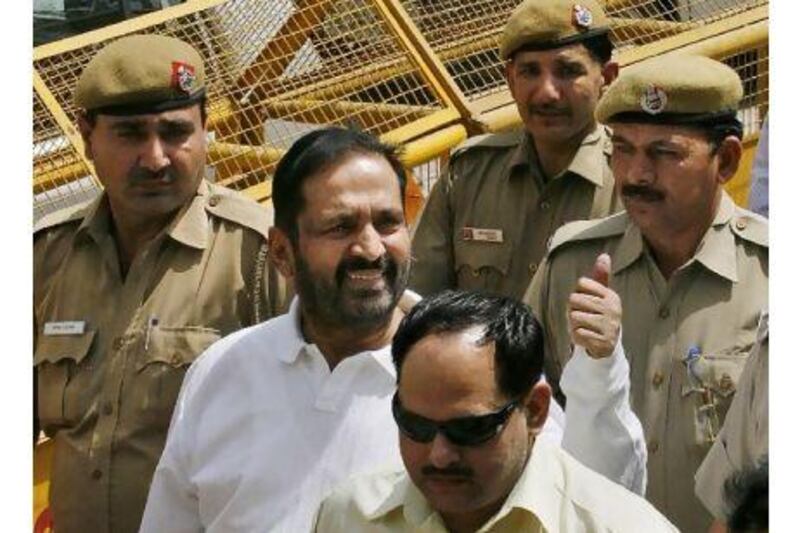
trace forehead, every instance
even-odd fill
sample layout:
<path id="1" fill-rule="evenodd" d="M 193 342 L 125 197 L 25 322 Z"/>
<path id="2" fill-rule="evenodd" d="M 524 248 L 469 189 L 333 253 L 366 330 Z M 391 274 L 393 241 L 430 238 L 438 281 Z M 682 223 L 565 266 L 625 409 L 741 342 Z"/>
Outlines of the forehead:
<path id="1" fill-rule="evenodd" d="M 407 408 L 427 415 L 437 413 L 433 418 L 445 418 L 462 414 L 475 410 L 485 410 L 487 405 L 495 405 L 499 394 L 496 386 L 495 347 L 493 342 L 478 344 L 483 334 L 483 327 L 474 327 L 459 332 L 437 333 L 428 335 L 413 345 L 407 354 L 402 366 L 399 387 L 402 399 Z"/>
<path id="2" fill-rule="evenodd" d="M 311 216 L 337 211 L 367 208 L 379 210 L 393 209 L 403 211 L 403 201 L 398 178 L 389 162 L 382 156 L 371 154 L 352 153 L 305 181 L 302 187 L 304 203 L 304 214 Z"/>
<path id="3" fill-rule="evenodd" d="M 584 45 L 580 43 L 577 43 L 557 48 L 545 50 L 521 50 L 514 55 L 514 63 L 538 63 L 545 64 L 559 62 L 579 62 L 585 64 L 589 64 L 594 63 L 594 59 Z"/>
<path id="4" fill-rule="evenodd" d="M 636 123 L 613 123 L 608 124 L 612 127 L 612 141 L 625 142 L 630 144 L 643 145 L 658 142 L 672 143 L 676 144 L 699 143 L 708 142 L 702 131 L 696 128 L 676 125 Z"/>
<path id="5" fill-rule="evenodd" d="M 201 118 L 200 108 L 199 103 L 188 107 L 170 110 L 156 113 L 152 113 L 129 115 L 117 115 L 97 114 L 97 125 L 113 126 L 120 125 L 139 125 L 141 126 L 154 125 L 161 123 L 195 121 L 199 122 Z"/>

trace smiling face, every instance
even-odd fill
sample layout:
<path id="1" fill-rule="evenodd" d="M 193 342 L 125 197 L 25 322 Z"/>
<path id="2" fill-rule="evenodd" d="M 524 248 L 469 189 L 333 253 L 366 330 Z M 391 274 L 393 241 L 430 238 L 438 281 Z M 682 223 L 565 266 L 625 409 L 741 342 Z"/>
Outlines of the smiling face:
<path id="1" fill-rule="evenodd" d="M 388 161 L 381 156 L 352 153 L 302 184 L 303 208 L 298 217 L 298 237 L 292 246 L 291 259 L 296 288 L 305 314 L 326 324 L 350 327 L 381 325 L 389 319 L 406 286 L 410 264 L 410 237 L 405 223 L 402 198 L 397 176 Z"/>
<path id="2" fill-rule="evenodd" d="M 193 197 L 202 178 L 206 155 L 206 140 L 199 104 L 190 107 L 151 114 L 124 116 L 98 115 L 92 125 L 83 116 L 79 122 L 88 158 L 93 161 L 99 179 L 103 185 L 115 217 L 127 217 L 137 219 L 158 218 L 175 212 Z"/>
<path id="3" fill-rule="evenodd" d="M 514 409 L 500 433 L 478 446 L 457 446 L 439 432 L 430 443 L 417 442 L 400 433 L 401 455 L 410 477 L 432 506 L 450 523 L 471 516 L 469 521 L 481 523 L 490 517 L 503 503 L 524 469 L 537 428 L 528 423 L 526 406 Z M 427 335 L 410 348 L 403 362 L 398 395 L 404 409 L 416 415 L 440 422 L 456 418 L 483 415 L 496 411 L 511 401 L 498 389 L 493 342 L 478 344 L 484 328 L 475 327 L 459 332 Z"/>
<path id="4" fill-rule="evenodd" d="M 548 144 L 579 141 L 596 127 L 594 111 L 604 86 L 612 81 L 616 74 L 616 64 L 610 62 L 602 66 L 582 44 L 573 44 L 552 50 L 532 51 L 518 51 L 506 65 L 506 76 L 509 88 L 526 129 L 536 140 Z"/>
<path id="5" fill-rule="evenodd" d="M 622 199 L 629 216 L 645 235 L 679 233 L 689 230 L 702 234 L 712 222 L 721 196 L 721 185 L 733 176 L 738 166 L 740 143 L 735 137 L 727 137 L 716 150 L 700 130 L 688 127 L 665 125 L 613 123 L 611 167 L 615 177 L 616 188 Z"/>

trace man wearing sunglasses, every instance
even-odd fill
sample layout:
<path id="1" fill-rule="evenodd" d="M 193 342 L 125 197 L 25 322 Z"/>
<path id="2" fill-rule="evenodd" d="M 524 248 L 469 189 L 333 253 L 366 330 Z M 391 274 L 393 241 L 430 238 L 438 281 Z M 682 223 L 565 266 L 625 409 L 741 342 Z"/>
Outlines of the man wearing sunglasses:
<path id="1" fill-rule="evenodd" d="M 293 533 L 308 531 L 322 499 L 338 484 L 353 474 L 369 472 L 386 463 L 400 465 L 396 426 L 391 416 L 391 400 L 395 390 L 395 371 L 391 361 L 390 343 L 400 321 L 415 300 L 405 291 L 410 263 L 410 241 L 403 210 L 405 171 L 393 148 L 362 132 L 329 127 L 303 135 L 279 162 L 273 181 L 274 226 L 270 234 L 271 256 L 298 294 L 287 314 L 226 338 L 210 348 L 190 370 L 182 386 L 164 452 L 156 470 L 142 524 L 144 533 L 167 531 L 277 531 Z M 627 410 L 627 390 L 616 396 L 604 390 L 589 401 L 578 398 L 568 406 L 564 445 L 585 439 L 569 437 L 591 433 L 594 444 L 579 458 L 615 480 L 640 486 L 644 471 L 643 438 L 638 420 L 623 425 L 601 415 Z M 583 372 L 585 388 L 601 379 Z M 563 433 L 557 423 L 550 423 L 557 443 Z"/>
<path id="2" fill-rule="evenodd" d="M 405 469 L 390 470 L 357 478 L 333 493 L 320 509 L 316 531 L 325 533 L 378 531 L 485 532 L 552 532 L 585 531 L 648 532 L 678 531 L 643 499 L 584 466 L 548 439 L 539 438 L 551 400 L 550 387 L 542 379 L 544 348 L 542 329 L 526 306 L 511 299 L 471 293 L 447 291 L 420 302 L 403 320 L 393 340 L 392 354 L 398 378 L 398 387 L 391 409 L 399 430 L 399 446 Z"/>

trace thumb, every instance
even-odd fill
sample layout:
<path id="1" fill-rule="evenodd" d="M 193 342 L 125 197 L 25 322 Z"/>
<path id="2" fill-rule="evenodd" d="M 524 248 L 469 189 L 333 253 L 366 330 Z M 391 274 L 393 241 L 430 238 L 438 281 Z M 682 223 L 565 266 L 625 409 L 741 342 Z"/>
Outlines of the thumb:
<path id="1" fill-rule="evenodd" d="M 611 267 L 611 257 L 606 253 L 602 253 L 597 258 L 592 268 L 590 277 L 607 288 L 609 286 L 609 282 Z"/>

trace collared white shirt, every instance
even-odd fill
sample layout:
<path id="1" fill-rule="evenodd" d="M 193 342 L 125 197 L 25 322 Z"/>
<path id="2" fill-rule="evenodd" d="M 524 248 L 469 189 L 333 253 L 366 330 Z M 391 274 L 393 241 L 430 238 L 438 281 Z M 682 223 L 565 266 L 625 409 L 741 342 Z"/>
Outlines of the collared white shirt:
<path id="1" fill-rule="evenodd" d="M 364 474 L 380 468 L 402 468 L 398 445 L 397 429 L 391 414 L 391 398 L 395 390 L 395 374 L 388 346 L 376 351 L 363 352 L 344 359 L 332 371 L 316 346 L 305 342 L 301 334 L 299 305 L 296 298 L 287 314 L 228 336 L 214 345 L 194 363 L 187 374 L 175 410 L 163 455 L 155 472 L 142 524 L 141 532 L 233 532 L 276 531 L 291 533 L 309 531 L 320 502 L 340 483 L 353 475 Z M 626 429 L 625 435 L 617 435 L 612 449 L 594 440 L 588 451 L 591 461 L 600 464 L 634 461 L 644 470 L 643 458 L 630 455 L 628 445 L 618 445 L 636 432 Z M 577 402 L 567 411 L 575 418 L 566 425 L 566 431 L 594 425 L 596 421 L 583 416 Z M 561 440 L 561 424 L 550 420 L 548 432 L 557 443 Z M 551 415 L 564 419 L 559 407 L 551 401 Z"/>
<path id="2" fill-rule="evenodd" d="M 478 533 L 563 533 L 586 532 L 636 533 L 646 531 L 652 533 L 679 531 L 647 501 L 580 464 L 572 457 L 547 439 L 537 439 L 524 470 L 498 512 L 479 528 Z M 382 471 L 352 479 L 337 489 L 322 505 L 315 529 L 316 533 L 396 533 L 407 532 L 446 533 L 447 529 L 441 517 L 412 482 L 404 469 Z"/>

